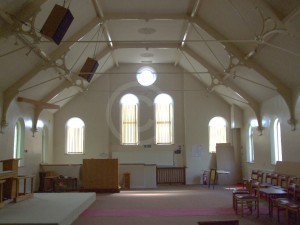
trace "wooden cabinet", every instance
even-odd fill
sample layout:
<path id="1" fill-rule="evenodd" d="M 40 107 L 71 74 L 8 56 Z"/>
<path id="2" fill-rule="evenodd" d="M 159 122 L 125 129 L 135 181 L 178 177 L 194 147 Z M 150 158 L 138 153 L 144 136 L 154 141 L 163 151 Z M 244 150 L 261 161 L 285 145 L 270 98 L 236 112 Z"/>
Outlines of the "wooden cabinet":
<path id="1" fill-rule="evenodd" d="M 3 186 L 3 190 L 1 198 L 2 202 L 4 200 L 13 200 L 16 196 L 16 182 L 15 178 L 17 178 L 18 174 L 18 159 L 9 159 L 7 160 L 3 160 L 1 161 L 2 165 L 2 170 L 3 170 L 0 174 L 0 180 L 4 180 L 6 181 L 2 184 Z"/>
<path id="2" fill-rule="evenodd" d="M 82 167 L 82 188 L 84 191 L 107 192 L 120 192 L 118 177 L 118 159 L 84 159 Z"/>
<path id="3" fill-rule="evenodd" d="M 19 160 L 17 159 L 8 159 L 6 160 L 2 160 L 2 170 L 3 170 L 0 174 L 0 180 L 5 180 L 5 183 L 3 183 L 3 197 L 5 200 L 8 199 L 14 199 L 16 196 L 16 182 L 15 178 L 17 178 L 18 174 L 18 166 Z"/>
<path id="4" fill-rule="evenodd" d="M 3 202 L 6 201 L 10 202 L 11 201 L 18 202 L 24 200 L 33 196 L 34 182 L 34 176 L 18 176 L 18 163 L 19 159 L 7 159 L 9 160 L 4 160 L 0 161 L 2 164 L 3 170 L 0 174 L 0 185 L 1 183 L 0 190 L 0 207 L 3 207 Z M 27 182 L 30 183 L 30 187 L 27 186 Z"/>

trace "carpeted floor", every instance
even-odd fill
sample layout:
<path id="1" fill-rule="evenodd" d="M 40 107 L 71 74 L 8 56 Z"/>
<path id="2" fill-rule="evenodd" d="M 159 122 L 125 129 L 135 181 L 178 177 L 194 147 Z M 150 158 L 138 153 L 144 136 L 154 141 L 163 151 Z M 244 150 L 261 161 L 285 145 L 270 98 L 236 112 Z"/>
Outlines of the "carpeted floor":
<path id="1" fill-rule="evenodd" d="M 197 222 L 202 220 L 225 219 L 239 219 L 241 224 L 247 225 L 262 224 L 277 224 L 277 217 L 273 218 L 269 217 L 267 202 L 264 200 L 260 201 L 260 217 L 258 218 L 254 215 L 247 214 L 243 217 L 236 215 L 232 207 L 232 190 L 218 186 L 214 189 L 208 189 L 207 186 L 193 185 L 174 185 L 170 186 L 161 186 L 157 189 L 145 190 L 131 190 L 113 194 L 97 194 L 97 199 L 88 209 L 84 211 L 72 225 L 163 225 L 197 225 Z"/>

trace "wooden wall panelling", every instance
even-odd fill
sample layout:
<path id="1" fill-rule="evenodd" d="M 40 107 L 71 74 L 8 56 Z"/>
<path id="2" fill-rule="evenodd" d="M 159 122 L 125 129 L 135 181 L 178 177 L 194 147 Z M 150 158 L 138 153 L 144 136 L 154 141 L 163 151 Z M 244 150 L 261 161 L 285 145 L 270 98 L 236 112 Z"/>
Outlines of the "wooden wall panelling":
<path id="1" fill-rule="evenodd" d="M 119 192 L 118 169 L 118 159 L 84 159 L 82 167 L 82 187 L 84 191 L 108 192 Z"/>

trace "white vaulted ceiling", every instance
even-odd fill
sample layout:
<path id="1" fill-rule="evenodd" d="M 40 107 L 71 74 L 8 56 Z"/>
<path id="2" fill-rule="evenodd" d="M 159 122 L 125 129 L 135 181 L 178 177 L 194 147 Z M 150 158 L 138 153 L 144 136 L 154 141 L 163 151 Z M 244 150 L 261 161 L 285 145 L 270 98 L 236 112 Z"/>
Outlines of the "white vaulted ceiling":
<path id="1" fill-rule="evenodd" d="M 207 91 L 216 93 L 230 104 L 235 104 L 242 108 L 249 107 L 253 109 L 259 121 L 261 120 L 260 109 L 261 102 L 280 94 L 289 108 L 291 120 L 295 119 L 295 110 L 296 94 L 300 86 L 300 0 L 150 0 L 35 0 L 0 0 L 0 79 L 0 90 L 3 94 L 2 123 L 10 103 L 17 97 L 33 100 L 36 105 L 38 113 L 54 104 L 61 107 L 69 101 L 78 93 L 86 91 L 89 85 L 109 69 L 125 64 L 171 64 L 194 75 L 207 87 Z M 40 31 L 55 4 L 69 8 L 75 18 L 59 46 L 42 36 Z M 87 57 L 95 58 L 98 62 L 99 66 L 90 84 L 78 76 Z"/>

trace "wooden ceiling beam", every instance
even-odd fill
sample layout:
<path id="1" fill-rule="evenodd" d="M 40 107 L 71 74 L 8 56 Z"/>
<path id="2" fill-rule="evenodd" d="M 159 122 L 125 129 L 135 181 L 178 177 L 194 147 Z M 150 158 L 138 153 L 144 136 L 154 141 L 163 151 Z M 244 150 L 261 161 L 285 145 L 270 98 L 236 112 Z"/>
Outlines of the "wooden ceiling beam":
<path id="1" fill-rule="evenodd" d="M 7 126 L 6 118 L 6 114 L 9 106 L 10 104 L 18 94 L 18 90 L 24 85 L 32 79 L 39 74 L 40 71 L 45 69 L 45 65 L 41 64 L 36 66 L 28 72 L 26 73 L 18 80 L 11 86 L 4 91 L 3 94 L 3 103 L 1 119 L 1 128 Z M 93 20 L 72 36 L 71 36 L 69 40 L 79 40 L 83 37 L 97 25 L 103 22 L 98 18 L 96 18 Z M 67 42 L 62 43 L 58 48 L 51 53 L 49 55 L 50 60 L 54 61 L 58 59 L 64 54 L 69 51 L 72 46 L 75 42 L 71 42 L 67 41 Z"/>
<path id="2" fill-rule="evenodd" d="M 52 104 L 45 102 L 31 99 L 22 97 L 18 97 L 17 100 L 19 102 L 23 102 L 32 104 L 36 106 L 37 107 L 45 109 L 58 109 L 61 107 L 58 105 Z"/>
<path id="3" fill-rule="evenodd" d="M 291 88 L 284 84 L 279 78 L 256 63 L 250 58 L 245 61 L 245 54 L 236 46 L 232 43 L 228 42 L 223 42 L 222 45 L 224 45 L 227 51 L 234 55 L 238 59 L 244 63 L 244 65 L 254 70 L 266 79 L 276 87 L 278 92 L 284 99 L 290 112 L 290 118 L 288 121 L 291 125 L 293 131 L 295 128 L 296 121 L 295 112 L 295 106 L 296 102 L 295 102 L 293 93 Z M 205 21 L 198 17 L 194 19 L 194 23 L 210 35 L 217 40 L 225 40 L 226 38 L 221 34 L 206 23 Z"/>

